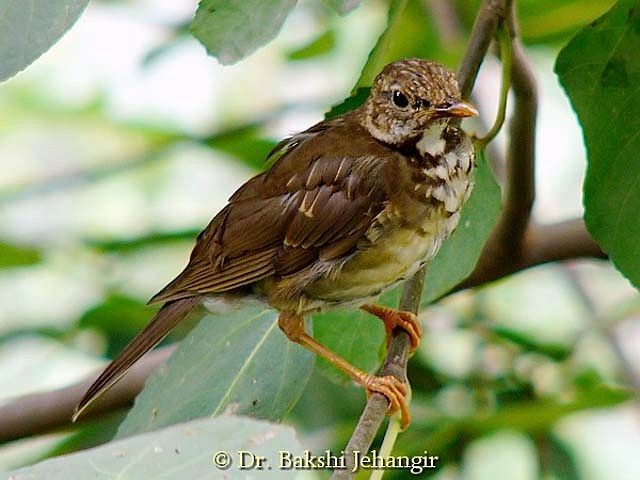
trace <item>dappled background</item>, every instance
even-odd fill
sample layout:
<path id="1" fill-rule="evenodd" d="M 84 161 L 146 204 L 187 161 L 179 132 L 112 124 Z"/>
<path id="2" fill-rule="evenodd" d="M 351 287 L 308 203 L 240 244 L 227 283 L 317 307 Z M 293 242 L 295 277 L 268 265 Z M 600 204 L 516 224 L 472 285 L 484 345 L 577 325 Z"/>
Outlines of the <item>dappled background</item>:
<path id="1" fill-rule="evenodd" d="M 66 386 L 84 378 L 118 352 L 149 319 L 153 310 L 143 304 L 184 266 L 194 238 L 240 183 L 262 168 L 262 159 L 278 139 L 319 122 L 327 110 L 347 97 L 387 20 L 388 2 L 371 0 L 344 17 L 316 1 L 301 1 L 275 41 L 234 66 L 221 66 L 186 32 L 197 2 L 181 0 L 94 1 L 67 35 L 31 67 L 0 87 L 0 402 L 22 394 Z M 640 476 L 640 411 L 630 388 L 640 385 L 640 304 L 636 290 L 606 262 L 581 261 L 537 267 L 478 290 L 453 295 L 422 313 L 425 337 L 408 370 L 413 388 L 414 425 L 397 441 L 396 454 L 420 454 L 425 450 L 440 457 L 440 469 L 429 479 L 570 479 L 637 480 Z M 580 216 L 585 157 L 580 128 L 552 70 L 557 52 L 577 29 L 605 12 L 613 2 L 602 0 L 521 0 L 522 33 L 535 66 L 541 95 L 538 135 L 537 198 L 533 217 L 542 223 Z M 353 386 L 336 383 L 316 370 L 301 399 L 285 421 L 295 426 L 304 445 L 310 449 L 342 448 L 364 403 L 364 392 Z M 456 67 L 478 2 L 410 1 L 424 30 L 405 28 L 406 42 L 424 35 L 424 54 Z M 0 445 L 0 471 L 30 463 L 49 455 L 81 448 L 109 439 L 123 415 L 119 412 L 76 428 Z M 473 97 L 488 123 L 494 116 L 500 77 L 499 63 L 486 61 Z M 482 124 L 468 124 L 469 130 L 484 131 Z"/>

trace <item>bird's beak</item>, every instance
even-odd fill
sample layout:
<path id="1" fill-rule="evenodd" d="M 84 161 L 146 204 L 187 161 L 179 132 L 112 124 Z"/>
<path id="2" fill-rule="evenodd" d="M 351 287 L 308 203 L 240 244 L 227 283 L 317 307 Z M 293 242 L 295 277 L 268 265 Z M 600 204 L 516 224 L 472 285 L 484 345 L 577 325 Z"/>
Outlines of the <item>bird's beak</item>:
<path id="1" fill-rule="evenodd" d="M 468 117 L 477 116 L 479 113 L 475 107 L 469 103 L 463 101 L 459 101 L 445 108 L 440 108 L 436 110 L 436 115 L 439 117 L 456 117 L 461 118 Z"/>

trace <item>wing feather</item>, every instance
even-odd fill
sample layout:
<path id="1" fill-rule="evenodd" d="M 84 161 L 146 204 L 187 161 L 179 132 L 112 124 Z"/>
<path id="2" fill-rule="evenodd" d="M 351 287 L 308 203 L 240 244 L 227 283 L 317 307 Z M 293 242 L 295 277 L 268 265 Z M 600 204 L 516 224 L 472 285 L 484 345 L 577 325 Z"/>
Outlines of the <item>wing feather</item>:
<path id="1" fill-rule="evenodd" d="M 199 236 L 189 264 L 180 275 L 153 298 L 152 302 L 175 300 L 192 295 L 221 292 L 251 284 L 267 277 L 291 275 L 308 267 L 318 260 L 336 260 L 352 252 L 363 238 L 376 217 L 385 207 L 388 182 L 381 173 L 383 164 L 395 154 L 363 134 L 350 138 L 341 121 L 332 124 L 324 123 L 281 143 L 280 150 L 271 154 L 278 158 L 271 169 L 249 180 L 231 197 L 230 202 Z M 367 149 L 375 151 L 363 155 Z"/>

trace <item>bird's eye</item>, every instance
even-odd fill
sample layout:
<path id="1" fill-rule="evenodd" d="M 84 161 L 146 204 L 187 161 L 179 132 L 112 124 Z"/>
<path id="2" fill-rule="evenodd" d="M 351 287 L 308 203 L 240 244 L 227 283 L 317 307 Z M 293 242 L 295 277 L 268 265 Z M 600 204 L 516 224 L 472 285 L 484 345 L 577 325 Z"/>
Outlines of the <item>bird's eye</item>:
<path id="1" fill-rule="evenodd" d="M 392 95 L 392 98 L 393 102 L 397 107 L 404 108 L 408 106 L 409 102 L 406 96 L 401 92 L 397 90 L 395 90 Z"/>

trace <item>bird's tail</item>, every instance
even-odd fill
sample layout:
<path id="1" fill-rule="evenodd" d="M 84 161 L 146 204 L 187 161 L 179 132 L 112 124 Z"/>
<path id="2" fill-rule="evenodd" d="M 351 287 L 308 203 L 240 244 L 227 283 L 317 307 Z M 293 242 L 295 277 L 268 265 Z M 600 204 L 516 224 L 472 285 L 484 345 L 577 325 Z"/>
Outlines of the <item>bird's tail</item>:
<path id="1" fill-rule="evenodd" d="M 86 392 L 76 407 L 72 420 L 75 421 L 88 405 L 119 381 L 132 365 L 164 338 L 200 301 L 200 297 L 195 296 L 165 303 L 145 328 L 128 344 L 120 355 L 107 366 Z"/>

